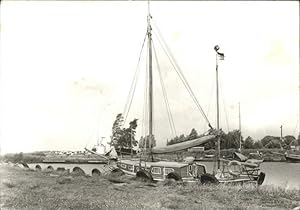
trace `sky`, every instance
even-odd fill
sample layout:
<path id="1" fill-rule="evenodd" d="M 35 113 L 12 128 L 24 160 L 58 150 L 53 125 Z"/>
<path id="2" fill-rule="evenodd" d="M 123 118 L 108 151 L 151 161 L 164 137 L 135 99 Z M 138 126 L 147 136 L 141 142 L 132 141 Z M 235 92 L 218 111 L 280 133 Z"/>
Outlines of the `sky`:
<path id="1" fill-rule="evenodd" d="M 27 152 L 45 150 L 83 150 L 85 146 L 90 147 L 97 142 L 98 138 L 105 137 L 105 143 L 110 141 L 112 125 L 117 114 L 123 112 L 140 53 L 147 26 L 147 2 L 143 1 L 86 1 L 63 2 L 57 1 L 5 1 L 1 3 L 0 90 L 0 136 L 1 154 L 13 152 Z M 214 46 L 218 44 L 226 59 L 219 62 L 220 98 L 220 115 L 221 127 L 225 132 L 239 128 L 238 102 L 241 106 L 241 124 L 243 137 L 251 136 L 255 139 L 260 139 L 267 135 L 280 136 L 280 126 L 283 125 L 283 135 L 298 135 L 299 128 L 299 3 L 295 1 L 280 2 L 276 1 L 256 2 L 245 1 L 227 2 L 217 1 L 207 2 L 155 1 L 151 3 L 150 11 L 153 18 L 153 32 L 158 28 L 212 125 L 216 128 L 216 101 L 215 72 L 216 64 Z M 193 127 L 201 134 L 209 129 L 206 123 L 174 72 L 155 35 L 152 36 L 173 117 L 177 135 L 183 134 L 188 135 Z M 154 131 L 158 146 L 165 145 L 167 140 L 175 136 L 170 130 L 161 91 L 157 69 L 154 67 Z M 137 84 L 136 90 L 125 126 L 134 118 L 138 118 L 137 140 L 145 131 L 143 112 L 146 61 L 146 52 L 143 50 L 139 67 L 141 72 Z"/>

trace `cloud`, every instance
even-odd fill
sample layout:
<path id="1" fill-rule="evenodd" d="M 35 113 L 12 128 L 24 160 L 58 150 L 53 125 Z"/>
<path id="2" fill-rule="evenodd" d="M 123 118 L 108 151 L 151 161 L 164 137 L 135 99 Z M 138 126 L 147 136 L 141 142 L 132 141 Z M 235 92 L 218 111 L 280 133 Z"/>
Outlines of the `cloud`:
<path id="1" fill-rule="evenodd" d="M 263 58 L 263 60 L 265 63 L 269 63 L 275 65 L 285 64 L 289 64 L 291 61 L 292 60 L 289 53 L 286 49 L 285 45 L 282 41 L 278 40 L 275 40 L 271 42 L 269 49 Z"/>

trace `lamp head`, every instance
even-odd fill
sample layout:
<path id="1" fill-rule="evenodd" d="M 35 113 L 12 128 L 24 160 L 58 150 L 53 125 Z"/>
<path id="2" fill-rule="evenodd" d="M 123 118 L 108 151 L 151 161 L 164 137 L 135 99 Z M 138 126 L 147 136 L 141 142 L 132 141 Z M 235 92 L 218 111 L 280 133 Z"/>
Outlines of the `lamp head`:
<path id="1" fill-rule="evenodd" d="M 214 48 L 214 49 L 217 53 L 220 48 L 217 44 Z"/>

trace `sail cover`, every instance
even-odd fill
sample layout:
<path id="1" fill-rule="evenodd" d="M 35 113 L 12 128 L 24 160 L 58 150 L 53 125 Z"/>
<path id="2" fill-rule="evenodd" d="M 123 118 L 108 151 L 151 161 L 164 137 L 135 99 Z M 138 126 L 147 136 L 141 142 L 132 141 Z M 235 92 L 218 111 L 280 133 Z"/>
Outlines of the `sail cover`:
<path id="1" fill-rule="evenodd" d="M 214 139 L 215 139 L 216 136 L 214 135 L 209 135 L 205 136 L 192 140 L 179 143 L 163 147 L 155 148 L 152 149 L 152 153 L 155 154 L 161 154 L 173 152 L 184 150 L 193 147 L 198 146 L 202 144 L 206 143 Z"/>

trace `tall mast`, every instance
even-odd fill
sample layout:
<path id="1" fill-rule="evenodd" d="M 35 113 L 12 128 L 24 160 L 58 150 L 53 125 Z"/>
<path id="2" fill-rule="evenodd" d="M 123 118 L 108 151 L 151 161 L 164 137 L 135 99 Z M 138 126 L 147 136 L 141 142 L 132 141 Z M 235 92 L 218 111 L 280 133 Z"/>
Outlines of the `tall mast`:
<path id="1" fill-rule="evenodd" d="M 300 67 L 299 69 L 299 76 L 298 74 L 299 80 L 299 93 L 298 97 L 299 99 L 298 104 L 299 102 L 298 106 L 299 104 L 299 117 L 298 121 L 299 125 L 299 131 L 298 135 L 300 138 Z M 297 138 L 298 140 L 298 137 Z"/>
<path id="2" fill-rule="evenodd" d="M 147 22 L 148 26 L 147 28 L 148 44 L 149 62 L 148 60 L 149 68 L 149 139 L 150 155 L 152 150 L 152 149 L 151 145 L 153 136 L 153 93 L 152 68 L 152 36 L 151 29 L 152 31 L 150 20 L 151 20 L 150 9 L 150 4 L 149 0 L 148 1 L 148 11 Z"/>

